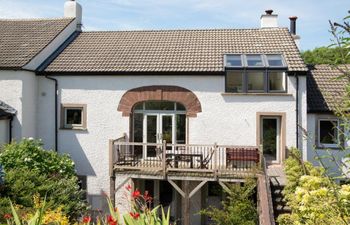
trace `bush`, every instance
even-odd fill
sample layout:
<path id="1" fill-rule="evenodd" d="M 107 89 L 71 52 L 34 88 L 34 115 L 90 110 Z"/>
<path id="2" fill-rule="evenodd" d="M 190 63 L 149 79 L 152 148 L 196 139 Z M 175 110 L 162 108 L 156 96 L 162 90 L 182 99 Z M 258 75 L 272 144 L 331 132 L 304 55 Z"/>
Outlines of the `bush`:
<path id="1" fill-rule="evenodd" d="M 350 185 L 339 185 L 326 176 L 324 169 L 318 167 L 314 167 L 311 163 L 302 161 L 300 150 L 295 149 L 291 149 L 290 156 L 285 162 L 285 170 L 287 177 L 287 184 L 284 190 L 285 199 L 292 212 L 291 214 L 286 214 L 279 216 L 278 221 L 279 224 L 292 225 L 307 224 L 311 225 L 326 224 L 350 224 Z"/>
<path id="2" fill-rule="evenodd" d="M 10 212 L 8 197 L 15 204 L 19 206 L 23 212 L 28 212 L 34 208 L 33 200 L 33 196 L 37 195 L 43 198 L 46 196 L 47 207 L 54 210 L 60 208 L 64 214 L 68 215 L 72 221 L 82 214 L 86 212 L 87 208 L 87 204 L 82 200 L 83 192 L 79 187 L 77 178 L 74 171 L 74 162 L 66 155 L 60 155 L 52 151 L 47 151 L 42 148 L 42 143 L 38 141 L 25 139 L 19 143 L 13 143 L 6 146 L 0 156 L 0 163 L 4 166 L 5 174 L 4 184 L 0 190 L 0 221 L 3 217 L 3 215 Z"/>
<path id="3" fill-rule="evenodd" d="M 223 208 L 224 209 L 220 209 L 212 207 L 201 211 L 201 213 L 210 217 L 216 224 L 235 225 L 253 225 L 257 224 L 258 220 L 258 216 L 257 209 L 256 205 L 251 198 L 255 192 L 256 180 L 252 178 L 246 181 L 242 187 L 238 184 L 232 185 L 230 187 L 230 191 L 225 191 L 228 195 L 227 199 L 222 202 Z"/>
<path id="4" fill-rule="evenodd" d="M 75 167 L 74 163 L 67 154 L 58 154 L 51 150 L 47 150 L 43 149 L 43 145 L 41 141 L 28 139 L 24 139 L 18 143 L 14 142 L 10 144 L 6 145 L 0 154 L 0 163 L 3 167 L 5 171 L 12 168 L 20 169 L 20 168 L 24 169 L 38 172 L 40 174 L 45 174 L 49 176 L 56 176 L 69 178 L 76 175 L 75 171 Z"/>

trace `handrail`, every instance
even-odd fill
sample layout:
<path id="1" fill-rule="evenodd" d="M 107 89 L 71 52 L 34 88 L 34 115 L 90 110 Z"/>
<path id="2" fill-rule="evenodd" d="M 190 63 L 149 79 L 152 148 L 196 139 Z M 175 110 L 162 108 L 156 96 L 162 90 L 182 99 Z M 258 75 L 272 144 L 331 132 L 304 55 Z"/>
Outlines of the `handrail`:
<path id="1" fill-rule="evenodd" d="M 266 187 L 267 195 L 268 204 L 269 212 L 270 221 L 271 225 L 275 225 L 274 214 L 273 204 L 272 199 L 271 189 L 270 182 L 267 172 L 267 166 L 266 162 L 265 157 L 262 157 L 262 162 L 264 175 Z"/>
<path id="2" fill-rule="evenodd" d="M 170 144 L 165 142 L 161 143 L 151 143 L 129 142 L 124 138 L 120 138 L 112 142 L 112 150 L 113 168 L 119 168 L 123 170 L 129 168 L 133 170 L 138 169 L 153 169 L 158 171 L 162 171 L 164 176 L 171 171 L 199 172 L 208 171 L 214 174 L 215 178 L 219 172 L 246 171 L 257 168 L 260 163 L 260 148 L 256 146 L 237 146 L 233 145 L 203 144 L 198 145 L 194 144 Z"/>

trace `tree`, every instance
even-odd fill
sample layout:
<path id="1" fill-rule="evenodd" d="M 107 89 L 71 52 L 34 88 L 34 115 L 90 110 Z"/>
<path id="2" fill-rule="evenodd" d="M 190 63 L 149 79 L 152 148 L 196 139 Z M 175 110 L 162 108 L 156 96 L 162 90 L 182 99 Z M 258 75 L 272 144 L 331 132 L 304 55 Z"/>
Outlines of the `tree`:
<path id="1" fill-rule="evenodd" d="M 345 48 L 339 47 L 333 46 L 335 47 L 319 47 L 312 50 L 308 50 L 301 53 L 302 57 L 304 60 L 306 64 L 313 64 L 311 65 L 320 64 L 328 64 L 335 65 L 347 63 L 348 65 L 350 62 L 350 58 L 343 60 L 341 56 L 346 54 L 350 51 L 349 50 Z"/>

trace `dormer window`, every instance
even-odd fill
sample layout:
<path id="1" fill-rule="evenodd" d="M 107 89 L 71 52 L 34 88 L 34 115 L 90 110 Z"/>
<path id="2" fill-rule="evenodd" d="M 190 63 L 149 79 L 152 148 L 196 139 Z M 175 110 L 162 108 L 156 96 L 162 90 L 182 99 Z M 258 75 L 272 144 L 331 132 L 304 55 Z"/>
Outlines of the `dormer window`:
<path id="1" fill-rule="evenodd" d="M 239 93 L 258 93 L 281 92 L 286 92 L 286 77 L 285 72 L 287 69 L 283 56 L 279 54 L 229 54 L 225 56 L 226 84 L 226 92 Z"/>

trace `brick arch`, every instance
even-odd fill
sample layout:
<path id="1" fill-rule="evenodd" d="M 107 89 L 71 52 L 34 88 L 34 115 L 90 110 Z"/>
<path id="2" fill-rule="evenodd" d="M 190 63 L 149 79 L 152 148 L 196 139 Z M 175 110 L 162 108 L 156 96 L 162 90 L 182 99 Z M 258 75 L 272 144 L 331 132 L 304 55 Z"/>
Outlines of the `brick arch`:
<path id="1" fill-rule="evenodd" d="M 121 111 L 123 116 L 130 116 L 134 105 L 139 102 L 153 100 L 157 100 L 170 101 L 177 102 L 183 104 L 186 109 L 186 115 L 190 117 L 196 117 L 198 113 L 202 111 L 200 102 L 195 94 L 191 91 L 187 89 L 177 86 L 160 86 L 145 86 L 132 89 L 127 91 L 122 97 L 119 103 L 118 111 Z"/>

